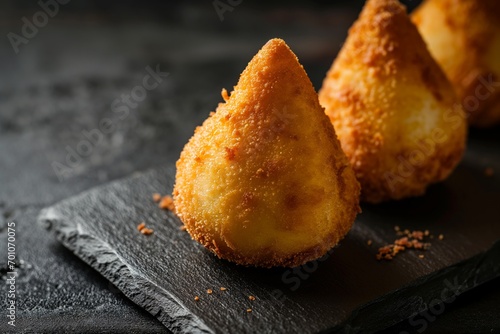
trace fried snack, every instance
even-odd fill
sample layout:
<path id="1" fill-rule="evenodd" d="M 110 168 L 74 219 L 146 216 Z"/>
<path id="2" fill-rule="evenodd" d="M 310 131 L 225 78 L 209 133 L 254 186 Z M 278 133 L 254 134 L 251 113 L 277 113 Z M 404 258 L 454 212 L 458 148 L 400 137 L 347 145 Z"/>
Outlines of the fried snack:
<path id="1" fill-rule="evenodd" d="M 322 256 L 342 239 L 351 227 L 359 208 L 359 185 L 336 137 L 334 130 L 319 103 L 317 95 L 307 75 L 296 57 L 283 40 L 273 39 L 268 42 L 249 63 L 230 96 L 223 90 L 224 103 L 220 103 L 216 111 L 199 127 L 182 152 L 178 161 L 174 197 L 177 213 L 192 237 L 221 258 L 245 265 L 268 267 L 278 266 L 293 267 Z"/>
<path id="2" fill-rule="evenodd" d="M 359 18 L 350 30 L 347 40 L 326 76 L 319 94 L 320 103 L 325 107 L 343 148 L 348 157 L 362 188 L 362 200 L 373 203 L 423 194 L 429 185 L 447 178 L 460 160 L 464 150 L 466 135 L 466 125 L 465 116 L 450 83 L 440 68 L 432 58 L 416 28 L 411 22 L 404 7 L 396 0 L 368 0 Z"/>
<path id="3" fill-rule="evenodd" d="M 426 0 L 412 15 L 412 20 L 416 24 L 426 43 L 431 53 L 448 76 L 455 88 L 467 114 L 470 114 L 469 123 L 479 127 L 487 127 L 500 124 L 500 1 L 496 0 Z"/>

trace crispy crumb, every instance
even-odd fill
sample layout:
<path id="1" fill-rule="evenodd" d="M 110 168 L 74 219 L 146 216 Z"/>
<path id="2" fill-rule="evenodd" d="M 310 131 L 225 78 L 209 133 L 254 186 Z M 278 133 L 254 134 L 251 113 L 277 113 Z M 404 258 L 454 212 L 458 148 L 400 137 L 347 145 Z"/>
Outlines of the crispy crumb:
<path id="1" fill-rule="evenodd" d="M 182 231 L 186 231 L 187 227 L 184 225 L 183 225 L 178 228 Z"/>
<path id="2" fill-rule="evenodd" d="M 395 245 L 402 246 L 408 246 L 410 245 L 408 241 L 408 237 L 403 237 L 399 239 L 398 238 L 395 242 Z"/>
<path id="3" fill-rule="evenodd" d="M 199 296 L 195 296 L 194 299 L 195 301 L 199 301 L 200 297 L 199 299 Z"/>
<path id="4" fill-rule="evenodd" d="M 222 287 L 220 287 L 220 291 L 226 291 L 227 289 L 228 288 Z"/>
<path id="5" fill-rule="evenodd" d="M 226 154 L 226 158 L 231 161 L 235 160 L 236 152 L 234 148 L 225 147 Z"/>
<path id="6" fill-rule="evenodd" d="M 248 298 L 250 299 L 248 300 L 254 301 L 256 298 L 253 296 L 251 294 Z"/>
<path id="7" fill-rule="evenodd" d="M 372 240 L 368 240 L 367 243 L 368 246 L 371 246 L 372 244 Z"/>
<path id="8" fill-rule="evenodd" d="M 443 234 L 439 234 L 438 239 L 440 240 L 444 240 L 444 235 Z"/>
<path id="9" fill-rule="evenodd" d="M 147 235 L 149 235 L 153 233 L 153 229 L 147 228 L 145 222 L 141 222 L 137 227 L 137 231 L 138 229 L 142 234 Z"/>
<path id="10" fill-rule="evenodd" d="M 389 245 L 379 248 L 379 253 L 383 255 L 388 253 L 392 252 L 391 249 L 394 246 L 392 245 Z"/>
<path id="11" fill-rule="evenodd" d="M 227 102 L 229 100 L 229 96 L 227 90 L 224 88 L 223 87 L 221 94 L 221 95 L 225 102 Z"/>
<path id="12" fill-rule="evenodd" d="M 153 232 L 153 229 L 152 229 L 145 227 L 141 229 L 140 232 L 145 235 L 149 235 L 153 234 L 154 230 Z"/>
<path id="13" fill-rule="evenodd" d="M 424 254 L 420 254 L 417 256 L 421 259 L 425 258 L 424 257 Z"/>
<path id="14" fill-rule="evenodd" d="M 162 198 L 161 194 L 157 193 L 153 193 L 152 197 L 154 202 L 159 203 Z"/>
<path id="15" fill-rule="evenodd" d="M 419 240 L 422 240 L 424 236 L 424 232 L 420 231 L 413 231 L 411 234 L 412 237 Z"/>
<path id="16" fill-rule="evenodd" d="M 400 252 L 405 250 L 406 248 L 407 247 L 395 245 L 393 249 L 393 256 Z"/>
<path id="17" fill-rule="evenodd" d="M 213 290 L 211 289 L 207 289 L 207 294 L 212 294 L 213 292 Z"/>
<path id="18" fill-rule="evenodd" d="M 493 168 L 489 167 L 484 170 L 484 175 L 488 177 L 490 177 L 494 176 L 494 172 Z"/>
<path id="19" fill-rule="evenodd" d="M 141 230 L 145 228 L 146 226 L 145 222 L 141 222 L 141 223 L 137 225 L 137 230 L 141 231 Z"/>
<path id="20" fill-rule="evenodd" d="M 173 200 L 171 196 L 169 195 L 165 195 L 167 196 L 163 196 L 159 204 L 159 207 L 162 209 L 167 209 L 170 211 L 175 212 L 175 208 Z"/>
<path id="21" fill-rule="evenodd" d="M 430 243 L 424 241 L 425 238 L 430 236 L 431 239 L 432 237 L 429 230 L 421 231 L 414 231 L 410 232 L 407 228 L 402 232 L 398 225 L 394 228 L 396 232 L 396 235 L 401 238 L 396 239 L 393 243 L 379 248 L 375 258 L 378 260 L 392 260 L 397 254 L 402 252 L 408 249 L 425 250 L 429 249 Z M 423 255 L 418 257 L 422 258 Z"/>
<path id="22" fill-rule="evenodd" d="M 247 313 L 251 313 L 252 311 L 251 307 L 250 309 L 249 307 L 246 311 Z"/>

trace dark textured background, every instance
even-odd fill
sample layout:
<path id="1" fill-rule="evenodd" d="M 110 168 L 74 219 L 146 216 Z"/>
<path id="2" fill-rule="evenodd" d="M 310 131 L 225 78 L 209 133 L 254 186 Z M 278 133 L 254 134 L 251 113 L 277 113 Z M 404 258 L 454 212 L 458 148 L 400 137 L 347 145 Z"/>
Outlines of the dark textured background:
<path id="1" fill-rule="evenodd" d="M 20 33 L 23 16 L 30 18 L 40 9 L 36 3 L 11 0 L 0 3 L 0 207 L 0 269 L 3 276 L 6 271 L 6 221 L 17 222 L 17 258 L 22 260 L 17 281 L 18 297 L 18 330 L 42 332 L 66 331 L 157 332 L 166 330 L 157 320 L 131 303 L 114 287 L 60 244 L 35 221 L 40 209 L 79 192 L 138 171 L 174 161 L 194 129 L 220 101 L 220 88 L 235 86 L 239 74 L 253 55 L 270 37 L 284 38 L 300 59 L 317 88 L 344 40 L 347 29 L 358 14 L 362 1 L 277 2 L 269 5 L 243 2 L 220 21 L 210 1 L 173 3 L 166 1 L 141 3 L 130 1 L 73 1 L 60 7 L 60 12 L 15 54 L 6 36 L 9 32 Z M 127 93 L 143 79 L 145 67 L 158 65 L 171 75 L 122 121 L 116 122 L 116 129 L 72 170 L 72 176 L 60 181 L 51 166 L 54 161 L 63 162 L 69 146 L 74 148 L 82 139 L 82 131 L 96 128 L 102 118 L 111 116 L 111 102 L 123 93 Z M 488 332 L 493 327 L 498 329 L 498 310 L 500 306 L 500 283 L 498 279 L 461 297 L 429 326 L 428 332 Z M 186 126 L 173 128 L 168 126 L 173 118 Z M 7 330 L 5 318 L 2 314 L 0 332 Z M 398 330 L 416 331 L 405 323 Z M 4 299 L 6 285 L 1 284 L 0 293 Z M 418 1 L 405 1 L 413 7 Z"/>

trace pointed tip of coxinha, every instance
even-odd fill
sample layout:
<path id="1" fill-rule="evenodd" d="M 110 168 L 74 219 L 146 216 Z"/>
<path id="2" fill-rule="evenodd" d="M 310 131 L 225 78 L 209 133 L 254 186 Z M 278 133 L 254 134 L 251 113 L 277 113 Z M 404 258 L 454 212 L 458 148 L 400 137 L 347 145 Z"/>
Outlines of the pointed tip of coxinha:
<path id="1" fill-rule="evenodd" d="M 337 134 L 362 186 L 362 199 L 374 203 L 387 200 L 422 195 L 429 185 L 443 180 L 448 177 L 460 160 L 465 146 L 466 130 L 465 117 L 450 83 L 442 70 L 430 54 L 420 34 L 407 15 L 405 7 L 396 0 L 368 0 L 361 14 L 350 30 L 345 44 L 327 74 L 319 94 L 320 101 L 335 128 Z M 424 148 L 421 143 L 429 143 Z"/>
<path id="2" fill-rule="evenodd" d="M 253 100 L 257 100 L 269 110 L 273 110 L 272 106 L 280 107 L 286 104 L 286 100 L 298 96 L 312 104 L 314 110 L 320 108 L 316 92 L 310 80 L 295 54 L 283 40 L 275 38 L 267 42 L 252 59 L 242 73 L 238 83 L 231 96 L 238 100 L 245 100 L 250 103 Z M 232 102 L 230 98 L 228 102 Z"/>
<path id="3" fill-rule="evenodd" d="M 281 39 L 274 38 L 268 41 L 251 60 L 241 75 L 238 84 L 239 87 L 243 86 L 256 87 L 259 89 L 270 83 L 279 83 L 286 84 L 285 77 L 299 79 L 310 84 L 309 78 L 303 68 L 296 56 L 285 42 Z M 298 84 L 303 84 L 303 81 Z"/>
<path id="4" fill-rule="evenodd" d="M 178 162 L 174 196 L 177 214 L 185 224 L 191 236 L 220 257 L 240 264 L 265 267 L 280 266 L 296 266 L 323 255 L 343 238 L 350 228 L 359 209 L 359 186 L 336 137 L 334 130 L 319 103 L 317 95 L 306 73 L 289 47 L 281 39 L 272 39 L 260 50 L 247 66 L 230 96 L 223 90 L 224 103 L 220 103 L 216 111 L 197 130 L 184 149 Z"/>
<path id="5" fill-rule="evenodd" d="M 418 31 L 407 15 L 406 7 L 397 0 L 368 0 L 365 5 L 358 19 L 350 29 L 348 38 L 338 57 L 338 61 L 349 64 L 358 63 L 358 65 L 381 69 L 376 74 L 390 76 L 397 75 L 401 69 L 414 69 L 424 63 L 432 67 L 432 71 L 442 72 L 430 55 L 426 45 Z"/>

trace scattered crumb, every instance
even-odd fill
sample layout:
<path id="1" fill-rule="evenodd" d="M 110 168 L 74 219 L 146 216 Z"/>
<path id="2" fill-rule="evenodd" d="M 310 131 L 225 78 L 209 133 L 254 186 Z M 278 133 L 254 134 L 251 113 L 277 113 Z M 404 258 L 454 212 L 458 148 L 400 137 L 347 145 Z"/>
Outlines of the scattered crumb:
<path id="1" fill-rule="evenodd" d="M 207 289 L 207 294 L 212 294 L 213 292 L 213 290 L 211 289 Z"/>
<path id="2" fill-rule="evenodd" d="M 247 313 L 251 313 L 252 311 L 251 307 L 250 309 L 249 307 L 246 311 Z"/>
<path id="3" fill-rule="evenodd" d="M 156 203 L 160 202 L 160 201 L 162 198 L 161 194 L 157 193 L 153 193 L 152 197 L 154 202 L 158 202 Z"/>
<path id="4" fill-rule="evenodd" d="M 424 254 L 422 254 L 418 255 L 419 258 L 422 259 L 424 258 Z"/>
<path id="5" fill-rule="evenodd" d="M 430 247 L 430 243 L 424 242 L 424 238 L 430 236 L 431 238 L 429 230 L 421 231 L 411 231 L 406 229 L 402 232 L 399 226 L 395 226 L 396 235 L 401 237 L 394 241 L 394 243 L 384 246 L 379 248 L 378 252 L 376 255 L 376 260 L 392 260 L 397 254 L 409 249 L 426 250 Z M 421 254 L 420 258 L 424 258 Z"/>
<path id="6" fill-rule="evenodd" d="M 142 223 L 138 224 L 137 229 L 138 230 L 140 231 L 146 227 L 146 226 L 145 222 L 140 222 Z"/>
<path id="7" fill-rule="evenodd" d="M 393 249 L 393 251 L 394 255 L 395 255 L 400 252 L 405 250 L 406 248 L 403 246 L 401 246 L 395 245 Z"/>
<path id="8" fill-rule="evenodd" d="M 145 235 L 149 235 L 153 233 L 153 229 L 147 228 L 145 222 L 141 222 L 137 227 L 137 230 L 141 232 L 141 233 Z"/>
<path id="9" fill-rule="evenodd" d="M 199 301 L 200 297 L 199 299 L 199 296 L 195 296 L 194 299 L 195 301 Z"/>
<path id="10" fill-rule="evenodd" d="M 444 235 L 443 234 L 439 234 L 438 239 L 440 240 L 444 240 Z"/>
<path id="11" fill-rule="evenodd" d="M 182 231 L 186 231 L 187 227 L 184 225 L 182 225 L 182 227 L 181 225 L 179 229 Z"/>
<path id="12" fill-rule="evenodd" d="M 175 212 L 175 208 L 173 200 L 171 196 L 169 195 L 165 195 L 167 196 L 163 196 L 160 201 L 159 206 L 162 209 L 166 209 L 170 211 Z"/>
<path id="13" fill-rule="evenodd" d="M 372 244 L 372 240 L 368 240 L 367 243 L 368 246 L 371 246 Z"/>
<path id="14" fill-rule="evenodd" d="M 220 291 L 226 291 L 227 289 L 228 288 L 222 287 L 220 287 Z"/>
<path id="15" fill-rule="evenodd" d="M 154 230 L 153 232 L 153 229 L 152 229 L 145 227 L 141 229 L 140 232 L 145 235 L 149 235 L 153 234 Z"/>
<path id="16" fill-rule="evenodd" d="M 494 175 L 494 171 L 493 168 L 489 167 L 484 170 L 484 175 L 488 177 L 492 177 Z"/>
<path id="17" fill-rule="evenodd" d="M 253 296 L 251 294 L 248 298 L 250 299 L 248 300 L 254 301 L 256 298 Z"/>
<path id="18" fill-rule="evenodd" d="M 411 234 L 412 237 L 419 240 L 423 240 L 424 234 L 424 232 L 420 231 L 413 231 Z"/>

